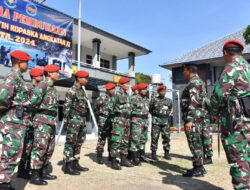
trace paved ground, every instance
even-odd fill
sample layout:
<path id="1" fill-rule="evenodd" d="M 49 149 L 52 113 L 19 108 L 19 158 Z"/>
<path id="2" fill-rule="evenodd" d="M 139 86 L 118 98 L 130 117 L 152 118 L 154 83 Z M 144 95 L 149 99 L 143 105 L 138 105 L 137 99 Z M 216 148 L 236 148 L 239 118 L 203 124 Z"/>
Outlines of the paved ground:
<path id="1" fill-rule="evenodd" d="M 92 140 L 87 140 L 84 145 L 81 153 L 82 157 L 79 163 L 90 168 L 89 172 L 83 173 L 79 176 L 75 176 L 64 175 L 58 162 L 62 161 L 63 143 L 60 143 L 56 148 L 52 159 L 53 169 L 53 174 L 57 175 L 58 179 L 54 181 L 49 181 L 49 185 L 41 187 L 29 184 L 28 181 L 16 178 L 14 180 L 14 185 L 17 190 L 84 190 L 162 190 L 177 190 L 181 189 L 186 190 L 219 190 L 224 189 L 228 190 L 232 189 L 231 180 L 229 173 L 229 166 L 226 161 L 225 154 L 222 150 L 220 158 L 218 158 L 217 147 L 217 136 L 214 134 L 214 164 L 205 167 L 208 173 L 204 178 L 186 178 L 182 177 L 182 173 L 187 169 L 192 167 L 190 158 L 191 156 L 184 134 L 172 134 L 171 149 L 172 161 L 167 161 L 162 158 L 163 154 L 161 143 L 159 148 L 158 153 L 161 156 L 159 161 L 152 164 L 144 164 L 140 167 L 124 168 L 120 171 L 115 171 L 110 168 L 110 163 L 106 161 L 107 159 L 107 153 L 105 153 L 105 165 L 98 165 L 96 162 L 96 156 L 95 151 L 96 141 Z M 148 144 L 146 152 L 150 153 L 149 144 Z"/>

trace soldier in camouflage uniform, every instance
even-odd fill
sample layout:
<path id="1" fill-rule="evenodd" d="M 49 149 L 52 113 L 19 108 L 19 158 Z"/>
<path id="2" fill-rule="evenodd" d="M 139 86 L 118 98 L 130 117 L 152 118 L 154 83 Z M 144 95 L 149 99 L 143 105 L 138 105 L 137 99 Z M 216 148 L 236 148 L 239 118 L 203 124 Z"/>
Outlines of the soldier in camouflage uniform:
<path id="1" fill-rule="evenodd" d="M 143 132 L 148 130 L 148 120 L 149 106 L 149 102 L 146 96 L 147 92 L 147 88 L 148 84 L 142 83 L 137 85 L 138 91 L 139 89 L 139 94 L 136 95 L 131 98 L 132 113 L 130 137 L 130 149 L 132 160 L 133 165 L 141 165 L 140 160 L 138 156 L 140 155 L 144 156 L 145 151 L 144 147 L 145 139 L 143 135 Z M 147 139 L 147 134 L 146 136 L 146 141 Z"/>
<path id="2" fill-rule="evenodd" d="M 133 87 L 132 85 L 132 89 L 131 87 L 133 94 L 132 96 L 136 96 L 139 92 L 138 89 L 138 85 L 134 85 Z"/>
<path id="3" fill-rule="evenodd" d="M 158 142 L 160 134 L 161 132 L 163 143 L 162 141 L 164 152 L 165 150 L 164 158 L 168 160 L 172 160 L 169 154 L 170 148 L 170 134 L 169 117 L 172 110 L 172 101 L 168 98 L 165 97 L 166 91 L 166 86 L 158 86 L 158 90 L 159 96 L 154 99 L 151 100 L 150 105 L 150 112 L 152 115 L 152 122 L 151 139 L 151 143 L 152 159 L 157 160 L 158 160 L 157 154 L 156 153 L 158 146 Z"/>
<path id="4" fill-rule="evenodd" d="M 194 63 L 188 63 L 184 65 L 184 76 L 189 82 L 183 92 L 181 99 L 181 107 L 183 115 L 184 125 L 187 136 L 188 143 L 191 151 L 193 155 L 193 169 L 189 170 L 182 175 L 185 177 L 200 177 L 204 176 L 205 170 L 203 166 L 203 149 L 201 136 L 202 130 L 202 125 L 204 125 L 205 113 L 205 105 L 206 91 L 204 83 L 197 73 L 197 65 Z"/>
<path id="5" fill-rule="evenodd" d="M 118 158 L 120 153 L 121 161 L 121 165 L 124 166 L 129 167 L 133 167 L 133 165 L 129 162 L 128 161 L 126 157 L 127 157 L 129 145 L 130 125 L 131 110 L 130 98 L 127 92 L 125 92 L 129 89 L 129 85 L 130 79 L 128 78 L 123 77 L 119 80 L 120 86 L 120 88 L 118 92 L 114 97 L 114 104 L 113 108 L 114 116 L 112 119 L 111 141 L 111 156 L 112 168 L 117 170 L 121 169 L 120 165 L 116 159 L 117 158 Z"/>
<path id="6" fill-rule="evenodd" d="M 66 140 L 64 150 L 64 163 L 65 167 L 64 172 L 65 174 L 76 175 L 80 175 L 80 171 L 88 171 L 88 168 L 81 167 L 79 164 L 81 147 L 86 137 L 86 131 L 87 133 L 85 122 L 86 122 L 87 106 L 86 95 L 82 87 L 86 85 L 89 77 L 89 73 L 85 71 L 77 71 L 75 75 L 76 77 L 76 82 L 74 86 L 70 88 L 65 97 L 64 112 L 64 119 L 67 129 Z"/>
<path id="7" fill-rule="evenodd" d="M 30 160 L 31 152 L 33 144 L 34 134 L 34 130 L 33 125 L 32 125 L 28 127 L 25 135 L 24 142 L 22 157 L 18 167 L 18 172 L 17 177 L 28 179 L 30 178 L 29 172 L 30 166 Z M 26 84 L 29 91 L 32 92 L 35 86 L 36 85 L 43 80 L 43 74 L 44 74 L 43 70 L 38 69 L 36 67 L 29 71 L 29 73 L 31 78 L 31 82 Z M 32 120 L 35 113 L 34 109 L 32 112 L 31 119 Z"/>
<path id="8" fill-rule="evenodd" d="M 202 139 L 204 156 L 203 157 L 204 159 L 203 164 L 212 164 L 213 149 L 212 148 L 212 132 L 211 117 L 210 113 L 211 111 L 210 100 L 207 98 L 206 97 L 205 104 L 205 111 L 206 111 L 204 123 L 202 126 Z"/>
<path id="9" fill-rule="evenodd" d="M 217 82 L 211 98 L 212 114 L 216 120 L 221 119 L 221 127 L 222 143 L 226 153 L 227 159 L 231 166 L 230 173 L 232 177 L 232 182 L 235 190 L 245 189 L 250 189 L 250 149 L 249 145 L 250 141 L 250 65 L 242 56 L 242 52 L 244 47 L 239 41 L 231 40 L 226 42 L 223 48 L 223 54 L 226 65 L 222 73 Z"/>
<path id="10" fill-rule="evenodd" d="M 36 113 L 33 119 L 34 135 L 34 139 L 33 146 L 31 154 L 31 166 L 32 173 L 30 183 L 38 185 L 47 185 L 47 181 L 43 180 L 53 180 L 57 178 L 57 177 L 48 173 L 48 165 L 49 161 L 52 156 L 54 150 L 57 118 L 58 101 L 55 87 L 53 86 L 54 82 L 58 80 L 59 74 L 59 67 L 55 65 L 48 65 L 44 67 L 44 73 L 46 80 L 37 84 L 33 91 L 30 101 L 35 108 L 37 108 Z"/>
<path id="11" fill-rule="evenodd" d="M 26 128 L 31 125 L 30 116 L 28 108 L 31 104 L 28 104 L 28 89 L 25 83 L 23 78 L 22 73 L 26 72 L 28 68 L 28 61 L 32 58 L 25 52 L 17 50 L 13 51 L 10 55 L 11 57 L 12 67 L 11 71 L 4 80 L 4 84 L 0 92 L 0 110 L 2 115 L 1 122 L 1 133 L 3 138 L 2 147 L 2 151 L 0 165 L 0 189 L 13 190 L 10 184 L 12 178 L 14 174 L 15 167 L 19 164 L 22 155 L 23 149 L 23 144 L 26 131 Z"/>
<path id="12" fill-rule="evenodd" d="M 106 90 L 106 94 L 102 96 L 99 97 L 96 101 L 95 107 L 94 111 L 98 121 L 98 133 L 97 152 L 97 161 L 99 164 L 103 164 L 103 157 L 102 157 L 104 150 L 104 148 L 107 138 L 108 144 L 109 160 L 111 160 L 110 153 L 110 138 L 112 125 L 111 121 L 113 110 L 113 97 L 115 93 L 115 86 L 117 86 L 113 83 L 109 83 L 105 85 Z"/>

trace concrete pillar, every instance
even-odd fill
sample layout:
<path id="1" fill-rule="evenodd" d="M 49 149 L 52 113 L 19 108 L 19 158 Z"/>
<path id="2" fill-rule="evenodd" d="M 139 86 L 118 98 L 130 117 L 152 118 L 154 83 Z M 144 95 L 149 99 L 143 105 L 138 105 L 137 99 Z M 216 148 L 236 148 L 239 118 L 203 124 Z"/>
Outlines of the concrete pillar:
<path id="1" fill-rule="evenodd" d="M 129 59 L 129 75 L 133 77 L 135 77 L 135 53 L 134 52 L 130 52 L 128 53 Z"/>
<path id="2" fill-rule="evenodd" d="M 97 68 L 100 68 L 100 58 L 101 60 L 100 55 L 100 48 L 101 40 L 97 39 L 93 39 L 92 44 L 93 42 L 93 58 L 92 63 L 93 61 L 93 66 Z"/>
<path id="3" fill-rule="evenodd" d="M 117 69 L 117 57 L 116 56 L 112 56 L 112 68 L 111 69 L 116 71 Z"/>

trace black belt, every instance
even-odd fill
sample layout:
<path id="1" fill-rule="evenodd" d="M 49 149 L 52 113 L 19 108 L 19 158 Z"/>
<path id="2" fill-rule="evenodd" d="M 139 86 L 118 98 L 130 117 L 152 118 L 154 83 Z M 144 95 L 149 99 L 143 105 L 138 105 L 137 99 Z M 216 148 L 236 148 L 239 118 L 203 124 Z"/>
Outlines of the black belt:
<path id="1" fill-rule="evenodd" d="M 153 116 L 157 117 L 161 119 L 168 119 L 170 117 L 163 114 L 154 114 Z"/>
<path id="2" fill-rule="evenodd" d="M 44 110 L 40 110 L 36 113 L 47 115 L 54 117 L 58 116 L 57 115 L 57 111 Z"/>
<path id="3" fill-rule="evenodd" d="M 132 114 L 132 118 L 133 117 L 144 119 L 148 119 L 148 115 L 147 114 L 143 115 L 137 114 Z"/>
<path id="4" fill-rule="evenodd" d="M 129 119 L 131 115 L 129 114 L 125 114 L 117 112 L 115 113 L 115 117 L 124 117 Z"/>

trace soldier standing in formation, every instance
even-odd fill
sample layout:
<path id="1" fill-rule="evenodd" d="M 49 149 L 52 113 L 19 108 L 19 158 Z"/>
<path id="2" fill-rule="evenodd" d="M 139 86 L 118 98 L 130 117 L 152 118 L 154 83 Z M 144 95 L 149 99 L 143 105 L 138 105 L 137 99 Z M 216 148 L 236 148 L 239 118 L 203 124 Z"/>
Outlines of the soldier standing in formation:
<path id="1" fill-rule="evenodd" d="M 111 162 L 110 151 L 110 136 L 112 125 L 111 121 L 113 109 L 113 99 L 115 92 L 115 86 L 117 86 L 113 83 L 109 83 L 105 85 L 106 90 L 106 94 L 102 96 L 101 96 L 96 100 L 95 109 L 95 115 L 97 116 L 98 124 L 98 133 L 97 152 L 97 161 L 99 164 L 103 164 L 103 157 L 102 157 L 106 140 L 107 138 L 108 144 L 109 159 Z"/>
<path id="2" fill-rule="evenodd" d="M 187 135 L 188 144 L 193 155 L 193 168 L 189 170 L 182 175 L 185 177 L 200 177 L 204 175 L 205 171 L 203 164 L 203 149 L 201 136 L 202 130 L 202 125 L 205 125 L 204 121 L 205 115 L 205 105 L 206 91 L 204 83 L 197 73 L 197 64 L 193 63 L 188 63 L 184 65 L 184 78 L 190 81 L 185 88 L 182 95 L 181 100 L 181 104 L 183 116 L 185 131 Z"/>
<path id="3" fill-rule="evenodd" d="M 48 65 L 44 67 L 44 74 L 46 79 L 42 82 L 38 83 L 34 90 L 30 100 L 32 104 L 34 104 L 37 109 L 36 113 L 33 119 L 34 135 L 34 139 L 33 148 L 31 154 L 31 166 L 32 173 L 30 183 L 38 185 L 47 185 L 47 180 L 53 180 L 58 177 L 49 174 L 48 168 L 48 164 L 51 157 L 54 151 L 55 141 L 56 128 L 57 118 L 58 101 L 55 87 L 53 86 L 54 82 L 58 80 L 59 74 L 59 67 L 55 65 Z"/>
<path id="4" fill-rule="evenodd" d="M 2 151 L 0 163 L 0 188 L 12 190 L 13 189 L 10 184 L 11 180 L 13 177 L 15 168 L 19 163 L 22 155 L 24 138 L 25 136 L 27 127 L 32 126 L 30 119 L 30 114 L 28 109 L 30 105 L 28 103 L 28 89 L 24 81 L 22 74 L 26 72 L 28 68 L 28 61 L 32 58 L 27 53 L 19 50 L 11 52 L 10 57 L 11 55 L 12 68 L 10 72 L 5 79 L 4 84 L 0 92 L 0 108 L 2 116 L 1 121 L 1 133 L 3 138 L 2 147 Z"/>
<path id="5" fill-rule="evenodd" d="M 133 87 L 131 88 L 133 93 L 132 97 L 137 95 L 139 93 L 138 89 L 138 85 L 133 85 L 135 86 L 131 86 Z"/>
<path id="6" fill-rule="evenodd" d="M 160 134 L 161 133 L 162 134 L 163 144 L 163 148 L 165 152 L 164 157 L 165 159 L 170 160 L 171 160 L 171 158 L 169 154 L 170 148 L 170 134 L 169 117 L 172 110 L 172 101 L 168 98 L 165 97 L 166 91 L 166 86 L 161 85 L 163 86 L 159 86 L 157 90 L 159 94 L 159 96 L 154 99 L 151 100 L 149 109 L 151 114 L 152 114 L 152 124 L 151 139 L 151 143 L 152 159 L 154 160 L 158 160 L 157 154 L 156 153 L 158 146 L 158 142 Z"/>
<path id="7" fill-rule="evenodd" d="M 141 165 L 139 155 L 145 156 L 144 155 L 145 151 L 145 147 L 144 143 L 145 139 L 144 140 L 143 132 L 148 130 L 148 122 L 149 104 L 148 100 L 146 96 L 147 92 L 147 87 L 148 85 L 144 83 L 140 83 L 142 84 L 137 85 L 137 87 L 140 93 L 134 96 L 133 95 L 131 99 L 132 113 L 131 125 L 130 138 L 130 147 L 129 149 L 131 153 L 132 163 L 136 166 Z"/>
<path id="8" fill-rule="evenodd" d="M 34 134 L 34 130 L 33 125 L 32 125 L 27 128 L 27 129 L 24 140 L 24 144 L 22 156 L 21 160 L 18 167 L 18 172 L 17 177 L 23 178 L 25 179 L 29 179 L 30 177 L 29 173 L 30 169 L 30 161 L 31 151 L 33 146 Z M 33 68 L 33 69 L 29 71 L 30 76 L 31 78 L 31 82 L 26 84 L 28 89 L 30 93 L 28 94 L 32 93 L 33 90 L 36 85 L 43 80 L 44 71 L 37 68 Z M 32 121 L 35 114 L 35 110 L 31 110 L 31 121 Z"/>
<path id="9" fill-rule="evenodd" d="M 85 122 L 86 122 L 87 106 L 86 95 L 82 87 L 86 85 L 89 77 L 89 73 L 84 71 L 77 71 L 75 75 L 76 77 L 76 81 L 74 86 L 70 88 L 65 97 L 64 112 L 64 119 L 67 129 L 66 140 L 64 150 L 64 164 L 63 168 L 65 174 L 76 175 L 80 175 L 80 171 L 88 171 L 88 168 L 81 167 L 79 164 L 81 147 L 86 137 L 86 131 L 87 133 Z"/>
<path id="10" fill-rule="evenodd" d="M 227 159 L 231 166 L 230 173 L 232 177 L 232 182 L 235 190 L 244 189 L 250 189 L 250 149 L 249 145 L 250 139 L 250 65 L 242 56 L 242 52 L 244 47 L 239 41 L 231 40 L 226 42 L 223 48 L 223 54 L 226 65 L 222 73 L 217 82 L 211 98 L 212 114 L 216 120 L 221 119 L 221 128 L 222 142 L 226 153 Z"/>
<path id="11" fill-rule="evenodd" d="M 128 78 L 122 77 L 119 81 L 120 85 L 120 89 L 114 97 L 114 104 L 113 108 L 114 116 L 112 119 L 111 141 L 111 156 L 112 168 L 117 170 L 121 170 L 121 166 L 132 167 L 134 166 L 129 162 L 128 163 L 127 157 L 129 145 L 130 125 L 131 108 L 131 104 L 129 94 L 128 96 L 127 90 L 129 89 L 129 85 L 130 79 Z M 115 159 L 119 157 L 120 154 L 121 162 L 120 165 L 117 160 Z"/>
<path id="12" fill-rule="evenodd" d="M 137 86 L 138 88 L 139 93 L 138 96 L 140 100 L 139 102 L 141 102 L 142 106 L 144 109 L 143 118 L 145 125 L 142 126 L 142 134 L 139 151 L 139 155 L 140 161 L 148 163 L 152 162 L 146 157 L 145 152 L 146 145 L 148 138 L 148 123 L 149 105 L 149 101 L 147 97 L 147 89 L 148 85 L 146 83 L 142 83 Z"/>

